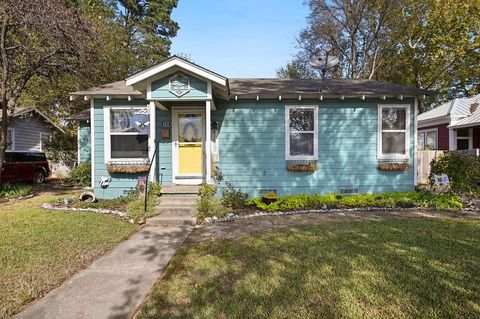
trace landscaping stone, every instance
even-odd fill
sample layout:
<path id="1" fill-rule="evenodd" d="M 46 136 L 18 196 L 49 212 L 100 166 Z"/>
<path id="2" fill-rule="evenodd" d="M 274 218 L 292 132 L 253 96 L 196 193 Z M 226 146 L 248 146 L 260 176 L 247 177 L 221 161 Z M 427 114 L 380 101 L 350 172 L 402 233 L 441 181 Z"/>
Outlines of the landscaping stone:
<path id="1" fill-rule="evenodd" d="M 83 212 L 91 212 L 99 214 L 112 214 L 117 215 L 121 217 L 126 217 L 128 213 L 119 211 L 113 210 L 104 209 L 84 208 L 79 208 L 64 206 L 56 206 L 52 204 L 48 203 L 44 203 L 41 207 L 46 210 L 59 211 Z"/>

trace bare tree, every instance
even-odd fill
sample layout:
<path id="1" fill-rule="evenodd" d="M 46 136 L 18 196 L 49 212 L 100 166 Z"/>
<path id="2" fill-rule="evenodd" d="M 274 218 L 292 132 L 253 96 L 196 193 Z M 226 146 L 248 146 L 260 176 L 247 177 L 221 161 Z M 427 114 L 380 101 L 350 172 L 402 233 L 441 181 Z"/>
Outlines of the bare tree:
<path id="1" fill-rule="evenodd" d="M 78 72 L 82 64 L 87 62 L 91 52 L 90 45 L 95 40 L 89 24 L 78 3 L 58 0 L 41 1 L 31 0 L 2 0 L 0 4 L 0 64 L 1 76 L 0 81 L 1 99 L 0 154 L 0 172 L 5 158 L 5 150 L 7 146 L 7 129 L 11 117 L 23 92 L 31 79 L 38 76 L 51 78 L 66 72 Z"/>
<path id="2" fill-rule="evenodd" d="M 307 19 L 308 27 L 301 32 L 298 41 L 301 50 L 291 66 L 301 63 L 308 69 L 308 58 L 312 55 L 319 54 L 319 50 L 327 48 L 341 59 L 337 70 L 332 73 L 333 77 L 353 78 L 354 79 L 363 78 L 372 79 L 382 62 L 381 57 L 382 49 L 390 44 L 390 39 L 387 35 L 396 15 L 400 9 L 399 1 L 393 0 L 381 0 L 377 1 L 365 0 L 309 0 L 310 13 Z M 311 71 L 303 71 L 299 73 L 311 75 Z"/>

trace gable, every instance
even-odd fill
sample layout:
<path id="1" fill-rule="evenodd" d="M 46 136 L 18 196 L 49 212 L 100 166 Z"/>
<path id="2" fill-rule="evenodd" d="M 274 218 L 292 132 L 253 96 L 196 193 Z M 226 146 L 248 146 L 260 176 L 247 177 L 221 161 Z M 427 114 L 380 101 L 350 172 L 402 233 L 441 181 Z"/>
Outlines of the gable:
<path id="1" fill-rule="evenodd" d="M 208 82 L 182 72 L 178 72 L 173 74 L 152 82 L 151 84 L 150 99 L 208 99 Z"/>

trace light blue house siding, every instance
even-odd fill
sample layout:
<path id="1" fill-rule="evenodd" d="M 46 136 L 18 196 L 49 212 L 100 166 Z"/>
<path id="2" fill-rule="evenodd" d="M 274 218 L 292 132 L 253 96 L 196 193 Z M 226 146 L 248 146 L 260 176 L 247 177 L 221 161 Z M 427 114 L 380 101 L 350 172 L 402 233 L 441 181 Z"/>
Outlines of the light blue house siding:
<path id="1" fill-rule="evenodd" d="M 95 194 L 100 198 L 114 198 L 127 193 L 131 189 L 136 187 L 139 174 L 109 174 L 107 170 L 105 162 L 104 141 L 104 112 L 103 107 L 116 105 L 127 106 L 132 106 L 139 105 L 146 106 L 147 104 L 145 100 L 134 100 L 130 101 L 121 99 L 115 99 L 108 101 L 104 99 L 94 99 L 94 115 L 93 124 L 95 144 L 94 145 L 94 180 Z M 110 182 L 108 188 L 100 188 L 100 182 L 103 177 L 110 177 Z"/>
<path id="2" fill-rule="evenodd" d="M 251 198 L 259 195 L 259 189 L 276 189 L 279 194 L 318 193 L 338 193 L 341 188 L 358 188 L 359 193 L 372 193 L 405 191 L 414 190 L 414 172 L 412 168 L 407 171 L 385 172 L 378 170 L 377 149 L 377 113 L 379 104 L 404 104 L 411 105 L 410 134 L 410 163 L 414 162 L 414 120 L 413 99 L 395 100 L 380 100 L 370 99 L 363 101 L 359 99 L 345 100 L 334 99 L 325 101 L 313 100 L 283 100 L 244 100 L 224 102 L 216 101 L 216 110 L 211 113 L 212 121 L 218 122 L 219 130 L 219 160 L 217 164 L 224 175 L 225 180 L 231 182 L 233 186 L 247 192 Z M 318 116 L 318 170 L 313 173 L 287 171 L 285 156 L 285 105 L 302 105 L 319 105 Z M 138 174 L 109 174 L 106 169 L 104 154 L 104 138 L 103 105 L 148 105 L 146 100 L 135 100 L 131 101 L 115 99 L 108 101 L 97 98 L 94 102 L 95 170 L 95 192 L 99 198 L 113 198 L 123 194 L 136 186 Z M 163 184 L 172 184 L 172 139 L 161 139 L 162 122 L 171 123 L 171 111 L 163 111 L 156 109 L 156 137 L 158 141 L 157 166 L 156 177 Z M 110 186 L 104 190 L 98 186 L 102 177 L 111 177 Z"/>
<path id="3" fill-rule="evenodd" d="M 179 98 L 182 99 L 207 99 L 207 82 L 201 80 L 191 76 L 188 76 L 190 83 L 190 91 Z M 161 99 L 159 98 L 168 99 L 177 99 L 178 97 L 169 91 L 169 80 L 171 77 L 166 77 L 151 83 L 152 89 L 151 95 L 152 99 Z"/>
<path id="4" fill-rule="evenodd" d="M 217 101 L 217 110 L 212 113 L 212 120 L 219 122 L 219 167 L 226 181 L 248 193 L 250 197 L 258 196 L 259 189 L 276 189 L 279 194 L 320 193 L 338 193 L 341 188 L 358 188 L 359 193 L 369 193 L 409 191 L 414 189 L 414 172 L 412 168 L 407 171 L 386 172 L 378 170 L 377 149 L 377 104 L 413 104 L 413 100 L 356 100 L 306 101 L 243 101 L 223 103 Z M 301 105 L 319 105 L 318 116 L 318 169 L 315 173 L 299 172 L 290 172 L 286 170 L 285 150 L 285 105 Z M 414 152 L 413 107 L 411 111 L 410 154 L 410 162 L 413 163 Z"/>
<path id="5" fill-rule="evenodd" d="M 90 162 L 91 160 L 91 146 L 90 135 L 91 137 L 90 123 L 86 121 L 80 121 L 79 123 L 78 134 L 78 143 L 79 151 L 78 149 L 79 155 L 79 163 Z"/>

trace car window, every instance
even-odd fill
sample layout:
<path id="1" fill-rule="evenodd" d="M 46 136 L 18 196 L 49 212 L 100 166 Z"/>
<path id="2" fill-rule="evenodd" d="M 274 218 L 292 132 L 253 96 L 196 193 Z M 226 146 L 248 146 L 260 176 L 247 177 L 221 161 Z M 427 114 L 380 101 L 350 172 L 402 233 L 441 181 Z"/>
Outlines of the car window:
<path id="1" fill-rule="evenodd" d="M 5 162 L 9 163 L 12 162 L 12 157 L 11 153 L 5 153 Z"/>
<path id="2" fill-rule="evenodd" d="M 44 153 L 32 153 L 30 154 L 31 158 L 31 161 L 40 162 L 42 162 L 47 161 L 46 157 Z"/>
<path id="3" fill-rule="evenodd" d="M 16 153 L 11 153 L 11 161 L 14 162 L 24 162 L 28 161 L 28 159 L 26 153 L 20 153 L 14 152 Z"/>

